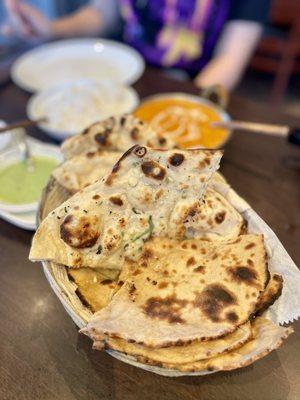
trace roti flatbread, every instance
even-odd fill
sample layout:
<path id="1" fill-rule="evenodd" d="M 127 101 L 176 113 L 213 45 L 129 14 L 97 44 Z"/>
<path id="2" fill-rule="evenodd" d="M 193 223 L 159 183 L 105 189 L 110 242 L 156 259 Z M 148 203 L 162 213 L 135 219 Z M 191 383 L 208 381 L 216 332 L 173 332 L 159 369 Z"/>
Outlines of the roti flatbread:
<path id="1" fill-rule="evenodd" d="M 209 180 L 218 167 L 222 153 L 196 149 L 186 150 L 155 150 L 135 145 L 125 153 L 113 168 L 112 172 L 101 180 L 80 191 L 48 215 L 42 222 L 34 236 L 29 258 L 34 261 L 48 260 L 71 267 L 100 267 L 121 269 L 124 257 L 135 258 L 140 254 L 143 243 L 151 236 L 168 236 L 170 215 L 180 202 L 195 200 L 201 201 Z"/>
<path id="2" fill-rule="evenodd" d="M 93 348 L 100 350 L 109 348 L 110 349 L 122 352 L 129 355 L 141 357 L 157 362 L 162 362 L 179 364 L 192 362 L 207 359 L 223 353 L 231 351 L 241 346 L 252 338 L 251 324 L 248 322 L 235 330 L 234 332 L 224 337 L 219 339 L 200 342 L 196 342 L 183 346 L 176 346 L 156 349 L 150 348 L 134 343 L 130 343 L 122 339 L 108 337 L 105 341 L 97 341 L 93 343 Z"/>
<path id="3" fill-rule="evenodd" d="M 167 347 L 199 340 L 209 340 L 231 333 L 239 326 L 245 323 L 255 311 L 258 301 L 268 282 L 269 276 L 263 239 L 263 235 L 244 235 L 232 242 L 212 242 L 189 240 L 180 242 L 160 237 L 145 243 L 141 257 L 137 262 L 127 260 L 119 279 L 123 285 L 106 308 L 94 314 L 84 331 L 94 340 L 102 340 L 106 337 L 116 337 L 154 348 Z"/>
<path id="4" fill-rule="evenodd" d="M 131 114 L 126 114 L 119 116 L 114 116 L 102 121 L 95 123 L 86 129 L 79 135 L 74 136 L 66 140 L 61 146 L 61 150 L 65 158 L 68 159 L 83 153 L 94 152 L 100 150 L 108 150 L 124 152 L 136 143 L 154 148 L 173 148 L 174 144 L 169 138 L 161 135 L 159 136 L 153 131 L 151 127 Z"/>
<path id="5" fill-rule="evenodd" d="M 261 315 L 264 311 L 268 309 L 280 296 L 282 292 L 283 284 L 283 279 L 281 275 L 277 274 L 272 274 L 265 290 L 261 295 L 259 301 L 257 305 L 257 314 Z"/>
<path id="6" fill-rule="evenodd" d="M 264 357 L 272 351 L 280 347 L 282 343 L 293 331 L 292 327 L 287 328 L 276 325 L 269 320 L 259 317 L 254 320 L 252 324 L 252 339 L 238 349 L 229 352 L 210 359 L 183 364 L 167 363 L 156 362 L 150 359 L 143 357 L 137 357 L 137 360 L 141 362 L 169 369 L 185 372 L 216 371 L 229 371 L 247 366 Z"/>
<path id="7" fill-rule="evenodd" d="M 100 269 L 81 268 L 73 269 L 69 268 L 67 272 L 69 277 L 77 286 L 76 292 L 83 304 L 90 308 L 94 312 L 98 311 L 107 305 L 111 299 L 118 286 L 116 282 L 113 278 L 112 274 L 107 271 Z"/>

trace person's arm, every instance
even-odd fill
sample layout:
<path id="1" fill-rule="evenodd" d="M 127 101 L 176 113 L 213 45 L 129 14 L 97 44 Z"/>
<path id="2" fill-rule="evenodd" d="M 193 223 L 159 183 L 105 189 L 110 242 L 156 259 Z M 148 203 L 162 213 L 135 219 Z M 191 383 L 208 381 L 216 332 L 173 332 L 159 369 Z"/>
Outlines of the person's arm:
<path id="1" fill-rule="evenodd" d="M 21 37 L 22 39 L 29 40 L 35 39 L 44 40 L 60 37 L 65 38 L 77 36 L 86 36 L 99 34 L 104 24 L 100 10 L 96 6 L 97 2 L 92 3 L 82 8 L 70 15 L 52 21 L 45 16 L 36 8 L 22 0 L 5 0 L 5 4 L 9 18 L 8 23 L 2 27 L 2 32 L 8 35 Z"/>
<path id="2" fill-rule="evenodd" d="M 91 5 L 83 7 L 76 12 L 72 14 L 62 18 L 60 18 L 52 22 L 50 28 L 52 38 L 53 37 L 63 37 L 65 38 L 77 36 L 87 36 L 98 35 L 101 31 L 103 23 L 103 20 L 101 15 L 95 7 Z"/>
<path id="3" fill-rule="evenodd" d="M 212 59 L 203 70 L 199 73 L 195 79 L 195 84 L 201 88 L 216 84 L 220 84 L 230 91 L 235 88 L 239 82 L 258 43 L 261 37 L 263 29 L 263 25 L 257 22 L 242 20 L 233 20 L 226 24 L 219 40 Z"/>

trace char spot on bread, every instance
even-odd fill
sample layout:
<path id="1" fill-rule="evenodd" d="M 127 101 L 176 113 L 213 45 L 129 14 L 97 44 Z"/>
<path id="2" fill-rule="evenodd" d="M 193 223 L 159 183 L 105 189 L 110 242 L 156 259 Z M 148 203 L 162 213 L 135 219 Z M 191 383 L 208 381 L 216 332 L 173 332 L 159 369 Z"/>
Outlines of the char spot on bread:
<path id="1" fill-rule="evenodd" d="M 146 155 L 147 151 L 148 150 L 144 147 L 137 145 L 132 148 L 134 154 L 138 156 L 140 158 L 144 157 Z"/>
<path id="2" fill-rule="evenodd" d="M 70 246 L 74 248 L 88 248 L 93 246 L 97 241 L 100 235 L 96 227 L 97 227 L 98 217 L 94 216 L 84 216 L 76 217 L 72 214 L 68 214 L 60 226 L 60 236 L 63 241 Z"/>
<path id="3" fill-rule="evenodd" d="M 141 166 L 141 168 L 144 174 L 148 177 L 150 177 L 157 180 L 162 180 L 164 179 L 166 175 L 166 171 L 164 167 L 163 167 L 158 163 L 154 161 L 144 161 Z"/>
<path id="4" fill-rule="evenodd" d="M 187 260 L 186 265 L 188 267 L 196 264 L 196 261 L 194 257 L 193 256 L 191 257 Z"/>
<path id="5" fill-rule="evenodd" d="M 221 224 L 224 220 L 226 215 L 226 212 L 224 211 L 217 213 L 215 217 L 215 221 L 217 224 Z"/>
<path id="6" fill-rule="evenodd" d="M 138 136 L 139 132 L 139 129 L 136 127 L 132 129 L 130 134 L 132 139 L 134 140 L 138 140 L 139 134 Z"/>
<path id="7" fill-rule="evenodd" d="M 103 131 L 105 132 L 97 133 L 94 138 L 96 142 L 103 146 L 107 146 L 109 143 L 109 135 L 111 134 L 112 130 L 109 128 L 107 128 Z"/>
<path id="8" fill-rule="evenodd" d="M 194 306 L 199 308 L 211 321 L 216 322 L 220 321 L 222 312 L 224 309 L 235 304 L 236 304 L 236 298 L 234 294 L 225 286 L 221 284 L 211 284 L 206 287 L 202 292 L 197 295 L 194 302 Z"/>
<path id="9" fill-rule="evenodd" d="M 147 299 L 146 303 L 143 307 L 144 312 L 151 318 L 154 318 L 166 320 L 170 323 L 183 323 L 185 322 L 181 315 L 181 309 L 185 307 L 188 303 L 188 301 L 179 299 L 174 295 L 171 295 L 164 298 L 156 297 L 152 297 Z"/>
<path id="10" fill-rule="evenodd" d="M 169 159 L 169 163 L 173 166 L 178 166 L 182 164 L 184 160 L 184 155 L 180 153 L 175 153 L 171 155 Z"/>
<path id="11" fill-rule="evenodd" d="M 122 206 L 123 204 L 123 200 L 118 196 L 111 196 L 109 199 L 111 203 L 118 206 Z"/>
<path id="12" fill-rule="evenodd" d="M 253 270 L 252 269 L 245 266 L 236 266 L 238 267 L 231 268 L 229 271 L 233 279 L 237 281 L 252 285 L 256 283 L 257 275 L 257 273 Z"/>

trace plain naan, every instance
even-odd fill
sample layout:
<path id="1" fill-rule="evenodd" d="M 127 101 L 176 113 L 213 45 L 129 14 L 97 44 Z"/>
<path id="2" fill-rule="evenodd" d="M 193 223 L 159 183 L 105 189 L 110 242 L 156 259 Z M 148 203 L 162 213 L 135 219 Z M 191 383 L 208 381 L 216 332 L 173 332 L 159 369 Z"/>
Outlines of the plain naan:
<path id="1" fill-rule="evenodd" d="M 253 336 L 251 340 L 241 347 L 225 354 L 220 355 L 210 359 L 183 364 L 167 363 L 158 363 L 150 359 L 143 357 L 137 357 L 138 361 L 154 365 L 168 369 L 173 369 L 184 372 L 217 371 L 229 371 L 247 366 L 264 357 L 272 351 L 280 347 L 282 343 L 293 331 L 292 327 L 287 328 L 276 325 L 269 320 L 259 317 L 254 320 L 252 324 L 252 330 Z"/>
<path id="2" fill-rule="evenodd" d="M 170 139 L 161 135 L 159 136 L 153 131 L 151 127 L 131 114 L 126 114 L 121 116 L 114 116 L 102 121 L 95 123 L 86 129 L 79 135 L 74 136 L 68 139 L 62 144 L 61 149 L 64 156 L 67 159 L 83 153 L 94 152 L 100 149 L 124 152 L 135 144 L 143 145 L 154 148 L 173 148 L 174 144 Z"/>
<path id="3" fill-rule="evenodd" d="M 114 151 L 109 151 L 99 150 L 97 151 L 83 153 L 73 157 L 71 159 L 67 160 L 52 171 L 52 175 L 57 181 L 57 182 L 71 193 L 75 193 L 102 178 L 111 171 L 115 163 L 119 160 L 122 155 L 122 153 Z"/>
<path id="4" fill-rule="evenodd" d="M 231 351 L 241 346 L 252 338 L 251 324 L 247 322 L 230 334 L 219 339 L 200 342 L 196 342 L 182 346 L 175 346 L 155 349 L 134 343 L 130 343 L 123 339 L 109 337 L 104 341 L 97 341 L 93 343 L 93 348 L 101 350 L 109 348 L 133 356 L 144 357 L 153 361 L 158 362 L 174 363 L 178 364 L 187 363 L 210 358 L 223 353 Z"/>

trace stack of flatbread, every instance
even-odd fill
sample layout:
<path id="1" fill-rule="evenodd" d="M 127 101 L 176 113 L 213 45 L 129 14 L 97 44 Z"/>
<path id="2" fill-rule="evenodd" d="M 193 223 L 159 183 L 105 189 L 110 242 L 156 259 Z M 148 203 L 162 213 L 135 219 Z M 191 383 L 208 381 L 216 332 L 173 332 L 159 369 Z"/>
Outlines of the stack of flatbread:
<path id="1" fill-rule="evenodd" d="M 67 267 L 69 276 L 77 285 L 80 298 L 94 313 L 83 332 L 91 338 L 95 349 L 111 349 L 132 357 L 142 363 L 183 372 L 229 370 L 247 365 L 276 349 L 293 329 L 280 327 L 263 317 L 262 313 L 280 297 L 283 283 L 282 277 L 276 274 L 270 276 L 263 235 L 248 234 L 245 222 L 239 212 L 216 189 L 224 182 L 216 172 L 223 152 L 198 149 L 183 150 L 174 148 L 166 138 L 160 137 L 134 117 L 127 115 L 96 124 L 81 135 L 68 140 L 61 146 L 67 160 L 52 175 L 72 196 L 48 215 L 42 222 L 33 238 L 30 259 L 34 261 L 47 260 Z M 169 150 L 150 148 L 169 146 Z"/>

